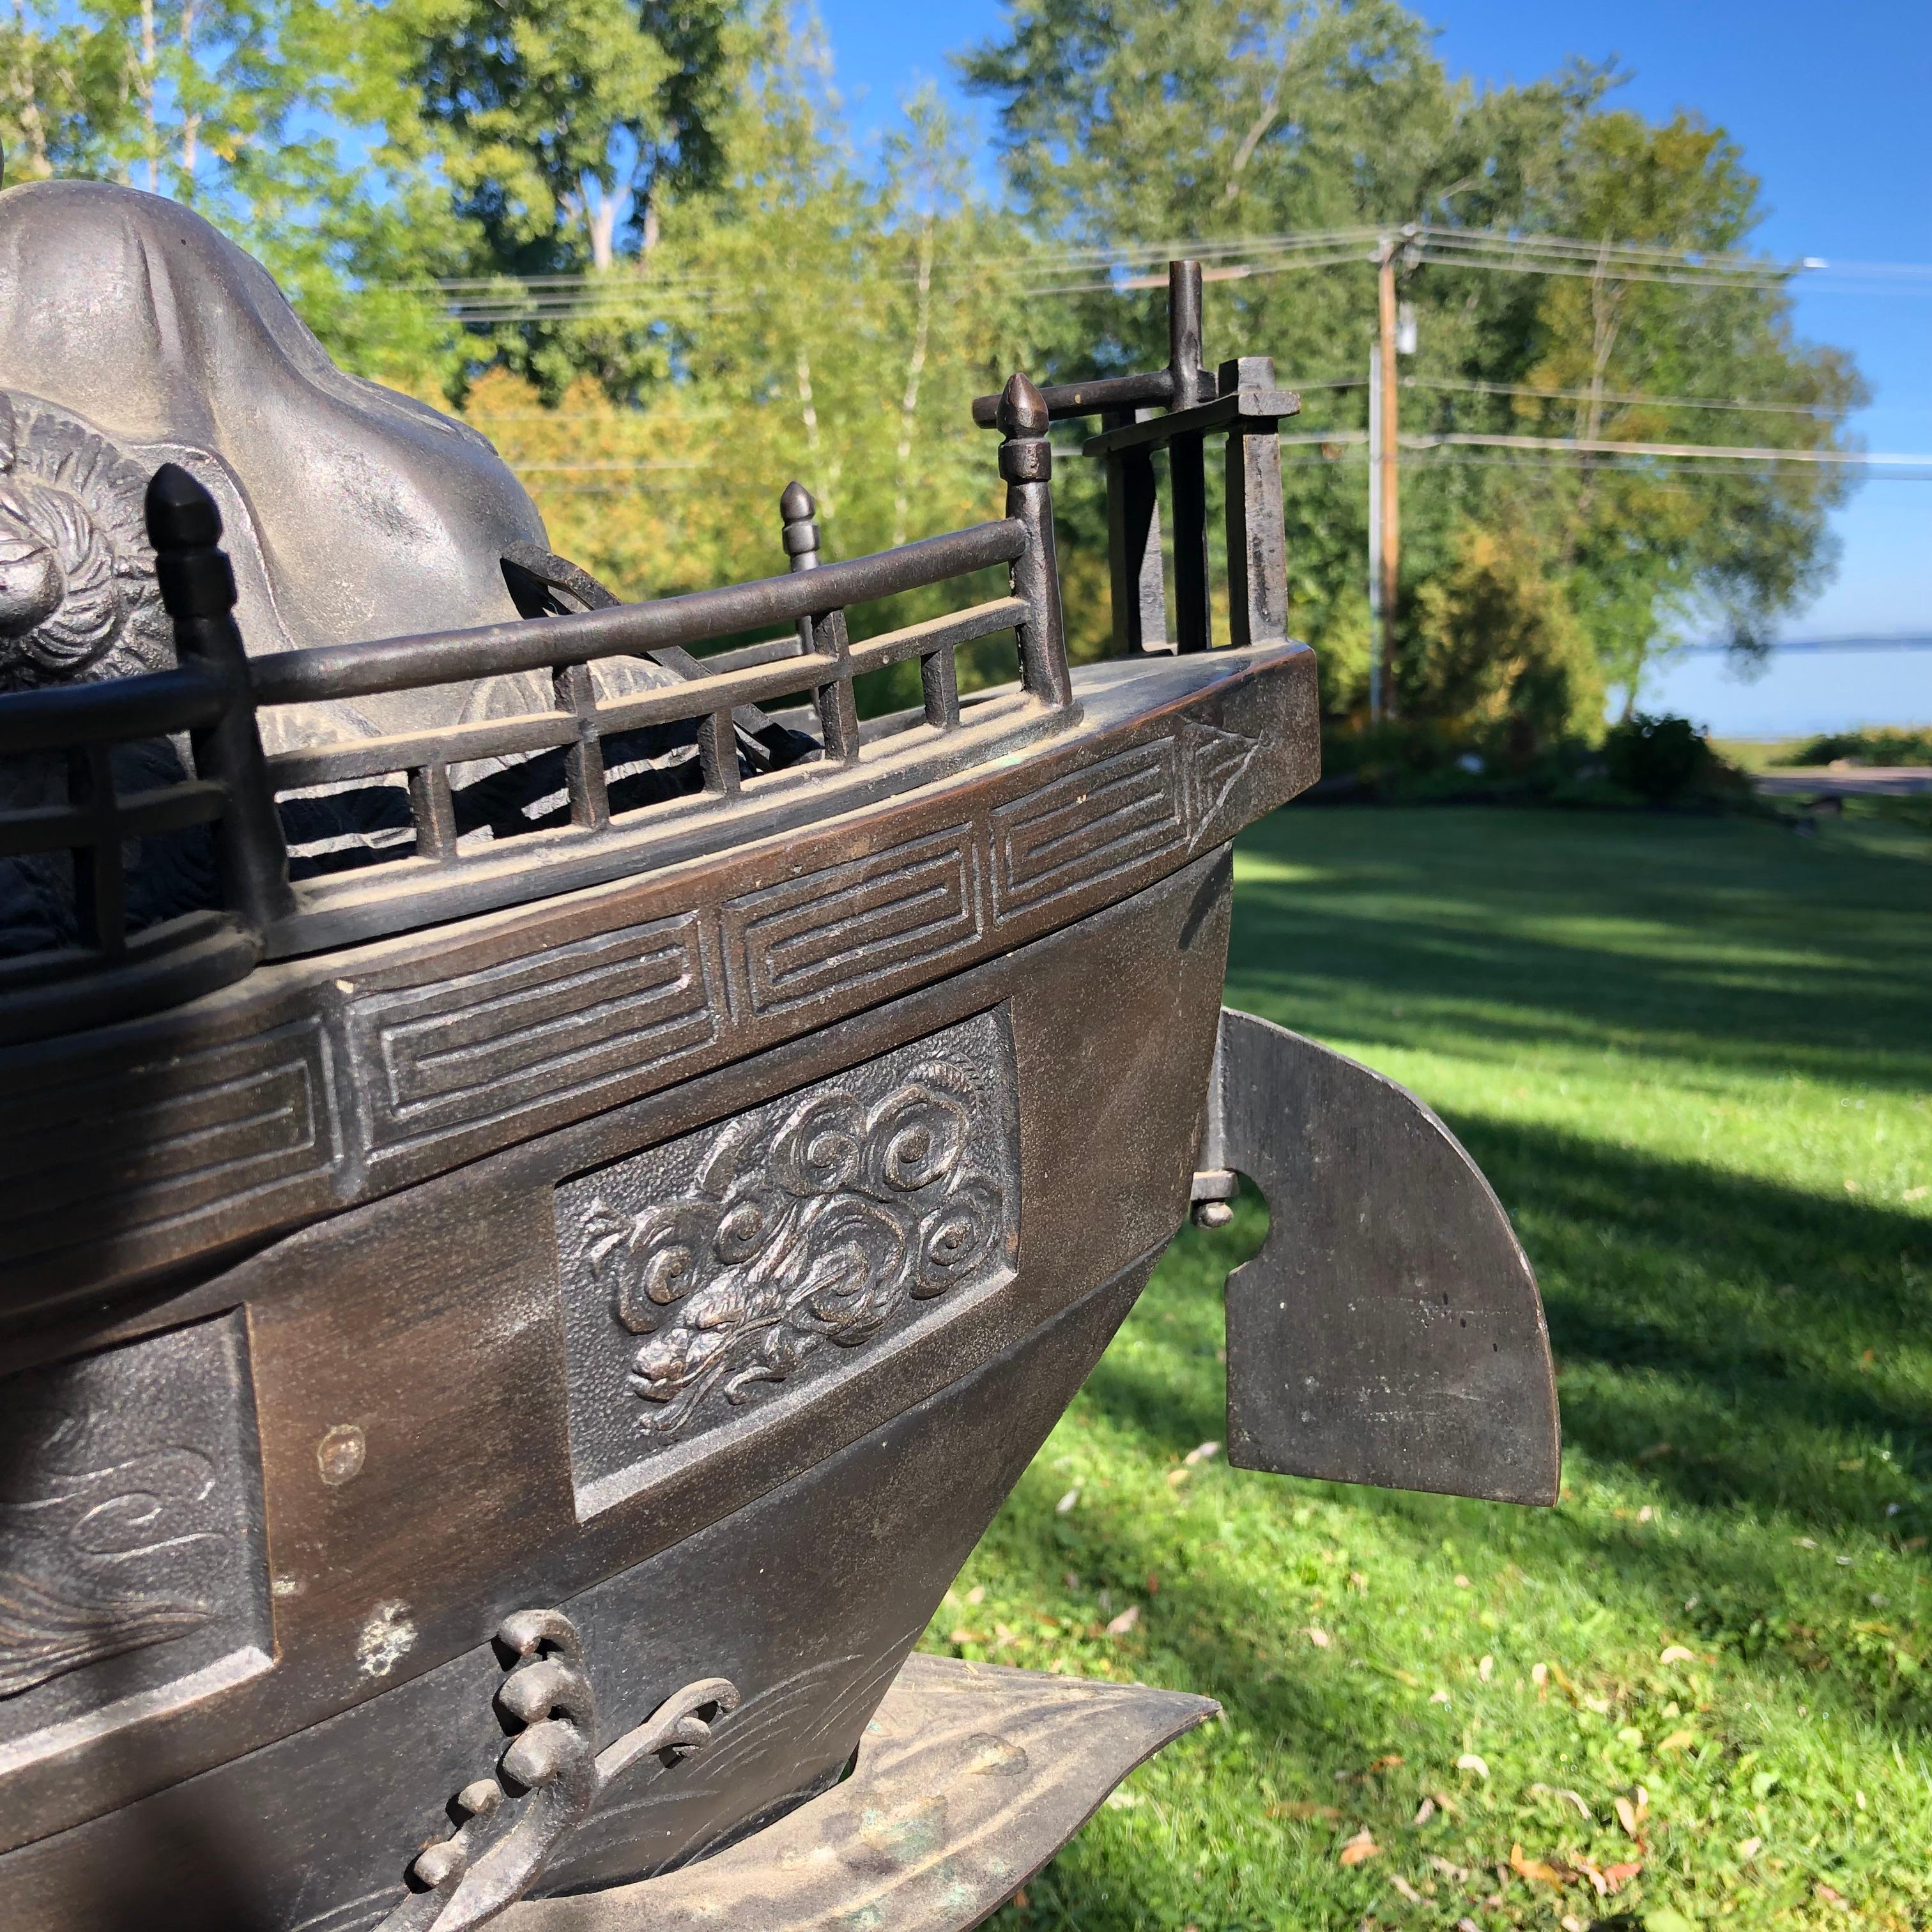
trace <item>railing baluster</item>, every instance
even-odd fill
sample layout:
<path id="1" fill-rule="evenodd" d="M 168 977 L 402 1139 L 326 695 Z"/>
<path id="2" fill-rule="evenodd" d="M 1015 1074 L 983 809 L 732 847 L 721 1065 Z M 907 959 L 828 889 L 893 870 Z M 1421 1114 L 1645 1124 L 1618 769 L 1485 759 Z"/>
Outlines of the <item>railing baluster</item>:
<path id="1" fill-rule="evenodd" d="M 1288 620 L 1285 530 L 1278 429 L 1275 421 L 1264 418 L 1238 418 L 1228 428 L 1226 441 L 1226 509 L 1232 642 L 1236 647 L 1286 640 Z M 1220 366 L 1220 389 L 1223 395 L 1249 390 L 1273 390 L 1276 385 L 1272 357 L 1238 358 Z"/>
<path id="2" fill-rule="evenodd" d="M 190 734 L 196 774 L 221 783 L 230 803 L 213 830 L 225 904 L 244 925 L 258 934 L 295 910 L 285 842 L 257 729 L 248 658 L 232 615 L 236 591 L 230 561 L 218 546 L 222 528 L 219 510 L 206 489 L 179 465 L 167 462 L 154 472 L 146 494 L 147 534 L 156 554 L 158 587 L 174 628 L 178 655 L 184 662 L 197 662 L 221 677 L 230 691 L 228 705 L 214 724 Z"/>
<path id="3" fill-rule="evenodd" d="M 849 667 L 850 650 L 844 611 L 836 609 L 809 621 L 814 649 L 834 658 L 843 668 L 832 681 L 817 688 L 815 695 L 826 759 L 830 762 L 853 764 L 859 759 L 860 741 L 852 676 Z"/>
<path id="4" fill-rule="evenodd" d="M 728 710 L 711 712 L 699 720 L 697 727 L 700 760 L 704 790 L 710 795 L 728 798 L 736 796 L 741 788 L 736 732 L 732 712 Z"/>
<path id="5" fill-rule="evenodd" d="M 860 740 L 850 676 L 848 673 L 815 689 L 814 700 L 819 716 L 824 756 L 828 762 L 850 764 L 858 758 Z M 815 520 L 816 503 L 810 492 L 794 478 L 781 494 L 782 539 L 794 574 L 818 568 L 820 536 Z M 800 616 L 796 622 L 800 652 L 823 652 L 842 661 L 849 657 L 849 641 L 842 610 L 833 610 L 823 614 Z"/>
<path id="6" fill-rule="evenodd" d="M 999 455 L 1000 473 L 1007 482 L 1006 514 L 1024 525 L 1028 537 L 1028 550 L 1011 566 L 1012 592 L 1030 604 L 1031 614 L 1018 630 L 1022 682 L 1026 690 L 1056 709 L 1072 703 L 1072 688 L 1066 662 L 1054 542 L 1050 487 L 1052 454 L 1047 437 L 1049 413 L 1038 389 L 1023 374 L 1016 372 L 1004 388 L 998 415 L 1003 440 Z"/>
<path id="7" fill-rule="evenodd" d="M 552 670 L 553 689 L 557 707 L 575 718 L 578 740 L 565 753 L 566 781 L 572 825 L 596 830 L 608 826 L 610 818 L 604 765 L 598 730 L 593 679 L 589 664 L 574 663 Z"/>
<path id="8" fill-rule="evenodd" d="M 956 647 L 950 643 L 920 656 L 921 683 L 926 721 L 932 728 L 944 731 L 957 728 L 960 718 L 957 678 Z"/>
<path id="9" fill-rule="evenodd" d="M 439 863 L 452 862 L 457 856 L 457 828 L 446 762 L 438 758 L 406 772 L 416 835 L 416 856 Z"/>
<path id="10" fill-rule="evenodd" d="M 1120 653 L 1170 652 L 1167 636 L 1158 493 L 1152 454 L 1144 448 L 1115 452 L 1107 458 L 1108 545 L 1114 648 Z M 1133 411 L 1114 411 L 1102 416 L 1102 431 L 1129 426 L 1137 419 Z"/>
<path id="11" fill-rule="evenodd" d="M 86 843 L 72 849 L 76 924 L 81 944 L 97 949 L 111 960 L 126 950 L 125 878 L 110 748 L 104 743 L 71 749 L 68 756 L 69 802 L 86 814 L 91 822 Z"/>

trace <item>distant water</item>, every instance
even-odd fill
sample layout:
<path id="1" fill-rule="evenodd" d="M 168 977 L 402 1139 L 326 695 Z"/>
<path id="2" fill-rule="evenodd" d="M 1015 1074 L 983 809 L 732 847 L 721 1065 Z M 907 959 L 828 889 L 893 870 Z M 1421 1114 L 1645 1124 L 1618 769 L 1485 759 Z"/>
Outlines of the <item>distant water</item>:
<path id="1" fill-rule="evenodd" d="M 1863 725 L 1932 724 L 1932 638 L 1876 647 L 1774 650 L 1764 672 L 1752 682 L 1739 680 L 1722 652 L 1696 651 L 1681 656 L 1645 680 L 1640 709 L 1687 716 L 1720 736 L 1778 737 L 1846 730 Z M 1621 710 L 1621 693 L 1612 709 Z"/>

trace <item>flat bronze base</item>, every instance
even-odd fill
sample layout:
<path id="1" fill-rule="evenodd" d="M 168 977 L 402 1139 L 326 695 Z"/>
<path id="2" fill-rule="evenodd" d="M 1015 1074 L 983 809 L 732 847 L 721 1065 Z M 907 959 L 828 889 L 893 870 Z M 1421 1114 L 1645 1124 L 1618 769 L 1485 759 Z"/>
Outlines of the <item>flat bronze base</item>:
<path id="1" fill-rule="evenodd" d="M 1130 1772 L 1179 1736 L 1220 1714 L 1214 1700 L 1186 1693 L 1077 1679 L 914 1654 L 907 1660 L 866 1730 L 849 1778 L 770 1827 L 708 1860 L 658 1877 L 577 1897 L 523 1901 L 497 1922 L 509 1932 L 821 1932 L 864 1925 L 904 1932 L 961 1932 L 988 1916 L 1066 1844 Z"/>

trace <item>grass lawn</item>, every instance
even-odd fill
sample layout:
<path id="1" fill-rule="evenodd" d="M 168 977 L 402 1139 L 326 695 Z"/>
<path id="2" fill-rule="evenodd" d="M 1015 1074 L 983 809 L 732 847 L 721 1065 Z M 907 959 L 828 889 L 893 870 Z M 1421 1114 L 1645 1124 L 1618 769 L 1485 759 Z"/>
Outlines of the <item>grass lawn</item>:
<path id="1" fill-rule="evenodd" d="M 1539 1273 L 1560 1366 L 1566 1465 L 1562 1504 L 1546 1512 L 1269 1478 L 1183 1456 L 1224 1432 L 1220 1283 L 1264 1226 L 1253 1197 L 1219 1234 L 1187 1232 L 941 1607 L 928 1646 L 982 1659 L 1194 1688 L 1218 1697 L 1226 1715 L 1139 1772 L 997 1922 L 1007 1928 L 1585 1926 L 1628 1913 L 1658 1932 L 1700 1927 L 1927 1925 L 1932 1900 L 1932 835 L 1914 823 L 1858 813 L 1810 838 L 1754 820 L 1462 810 L 1302 809 L 1259 826 L 1240 847 L 1229 1000 L 1318 1036 L 1408 1082 L 1447 1117 L 1494 1182 Z"/>

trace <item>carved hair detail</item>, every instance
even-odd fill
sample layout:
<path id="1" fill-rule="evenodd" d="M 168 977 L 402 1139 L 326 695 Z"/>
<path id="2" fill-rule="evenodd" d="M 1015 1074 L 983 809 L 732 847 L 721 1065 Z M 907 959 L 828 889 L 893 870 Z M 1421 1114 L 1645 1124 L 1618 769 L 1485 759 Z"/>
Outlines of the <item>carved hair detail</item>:
<path id="1" fill-rule="evenodd" d="M 0 688 L 120 675 L 162 667 L 172 661 L 172 638 L 155 584 L 154 559 L 142 528 L 145 473 L 106 439 L 68 412 L 28 398 L 0 393 Z"/>

